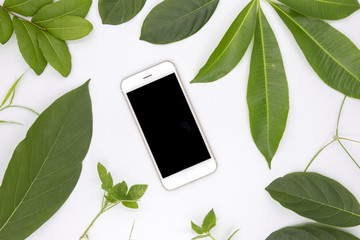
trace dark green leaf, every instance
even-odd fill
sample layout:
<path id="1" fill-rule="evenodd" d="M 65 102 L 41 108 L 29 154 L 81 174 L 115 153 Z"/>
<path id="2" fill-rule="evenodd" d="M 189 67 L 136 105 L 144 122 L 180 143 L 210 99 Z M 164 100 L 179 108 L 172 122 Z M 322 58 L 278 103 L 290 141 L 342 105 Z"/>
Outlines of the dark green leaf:
<path id="1" fill-rule="evenodd" d="M 109 193 L 118 201 L 127 200 L 126 195 L 128 191 L 128 187 L 125 181 L 122 182 L 116 185 L 111 189 Z"/>
<path id="2" fill-rule="evenodd" d="M 74 16 L 67 15 L 67 16 L 60 17 L 55 19 L 48 22 L 39 24 L 41 26 L 45 28 L 53 35 L 57 38 L 61 40 L 74 40 L 82 38 L 86 36 L 92 31 L 93 27 L 91 23 L 82 17 Z"/>
<path id="3" fill-rule="evenodd" d="M 103 24 L 117 25 L 126 22 L 130 20 L 138 14 L 146 3 L 146 0 L 99 0 L 99 11 L 102 21 Z"/>
<path id="4" fill-rule="evenodd" d="M 67 45 L 65 41 L 56 38 L 48 32 L 42 31 L 38 35 L 38 39 L 40 48 L 45 58 L 50 64 L 55 69 L 63 76 L 66 77 L 70 74 L 71 70 L 71 56 Z"/>
<path id="5" fill-rule="evenodd" d="M 204 229 L 197 225 L 191 221 L 191 226 L 194 231 L 198 234 L 203 234 L 205 232 Z"/>
<path id="6" fill-rule="evenodd" d="M 13 31 L 13 27 L 11 19 L 9 13 L 4 10 L 5 9 L 0 8 L 0 42 L 1 44 L 5 44 L 10 38 L 12 35 Z"/>
<path id="7" fill-rule="evenodd" d="M 207 235 L 199 235 L 193 238 L 191 239 L 194 240 L 210 237 Z"/>
<path id="8" fill-rule="evenodd" d="M 92 1 L 90 0 L 61 0 L 56 2 L 55 2 L 44 7 L 38 11 L 36 15 L 32 18 L 32 22 L 36 23 L 40 25 L 46 25 L 48 22 L 61 17 L 69 15 L 72 16 L 77 16 L 82 17 L 84 18 L 87 14 L 92 3 Z"/>
<path id="9" fill-rule="evenodd" d="M 206 231 L 204 232 L 209 232 L 214 226 L 215 228 L 216 222 L 216 216 L 213 209 L 207 214 L 207 215 L 204 219 L 202 224 L 202 228 Z"/>
<path id="10" fill-rule="evenodd" d="M 26 238 L 54 215 L 67 199 L 76 185 L 82 169 L 82 161 L 87 153 L 90 144 L 92 133 L 92 117 L 91 102 L 87 83 L 67 94 L 57 100 L 41 114 L 29 130 L 25 138 L 16 148 L 5 173 L 0 191 L 0 201 L 2 205 L 0 213 L 0 239 L 22 240 Z"/>
<path id="11" fill-rule="evenodd" d="M 301 226 L 287 227 L 279 230 L 271 234 L 266 240 L 290 240 L 288 239 L 297 240 L 327 240 L 331 239 L 338 240 L 358 240 L 360 239 L 346 232 L 337 229 L 324 226 L 315 224 L 308 224 Z"/>
<path id="12" fill-rule="evenodd" d="M 252 0 L 240 13 L 229 28 L 217 47 L 211 55 L 206 64 L 202 67 L 197 75 L 191 83 L 206 83 L 215 81 L 225 76 L 240 62 L 246 51 L 251 41 L 255 30 L 256 22 L 257 5 L 255 0 Z"/>
<path id="13" fill-rule="evenodd" d="M 213 14 L 218 4 L 219 0 L 165 0 L 152 9 L 152 10 L 146 18 L 143 25 L 140 39 L 157 44 L 166 44 L 182 40 L 196 33 L 206 24 Z"/>
<path id="14" fill-rule="evenodd" d="M 108 173 L 105 167 L 100 163 L 99 162 L 97 168 L 99 176 L 99 177 L 102 183 L 102 189 L 106 191 L 110 191 L 113 187 L 113 180 L 110 173 Z"/>
<path id="15" fill-rule="evenodd" d="M 329 1 L 309 0 L 304 1 L 296 0 L 278 0 L 287 5 L 291 8 L 307 16 L 316 18 L 332 20 L 336 20 L 344 18 L 350 15 L 355 11 L 359 10 L 360 6 L 357 0 L 333 0 Z"/>
<path id="16" fill-rule="evenodd" d="M 356 98 L 360 98 L 360 51 L 346 36 L 339 32 L 328 24 L 320 20 L 306 17 L 292 10 L 285 6 L 271 3 L 274 8 L 292 33 L 311 66 L 324 82 L 336 90 L 348 96 Z"/>
<path id="17" fill-rule="evenodd" d="M 4 5 L 8 10 L 18 13 L 25 16 L 32 16 L 40 9 L 46 5 L 51 3 L 54 1 L 52 0 L 5 0 Z"/>
<path id="18" fill-rule="evenodd" d="M 15 89 L 17 85 L 22 78 L 24 74 L 22 74 L 13 84 L 8 91 L 1 105 L 0 104 L 0 109 L 5 104 L 12 94 L 14 94 Z"/>
<path id="19" fill-rule="evenodd" d="M 289 110 L 289 97 L 287 80 L 281 54 L 276 38 L 265 16 L 259 7 L 254 44 L 250 67 L 250 73 L 247 94 L 247 100 L 249 109 L 251 133 L 255 143 L 260 151 L 264 156 L 271 168 L 271 161 L 277 150 L 285 129 Z"/>
<path id="20" fill-rule="evenodd" d="M 137 202 L 122 202 L 123 205 L 128 208 L 134 209 L 138 209 L 138 205 Z"/>
<path id="21" fill-rule="evenodd" d="M 149 185 L 132 185 L 127 195 L 127 199 L 130 200 L 139 200 L 144 194 L 148 186 Z"/>
<path id="22" fill-rule="evenodd" d="M 283 206 L 291 210 L 302 216 L 324 224 L 341 227 L 350 227 L 360 225 L 360 205 L 356 198 L 343 186 L 339 183 L 331 179 L 316 173 L 293 173 L 280 178 L 279 178 L 272 182 L 266 189 L 275 200 L 279 202 Z"/>
<path id="23" fill-rule="evenodd" d="M 234 231 L 232 235 L 227 239 L 230 240 L 236 235 L 239 230 L 240 232 L 240 229 L 238 229 Z"/>
<path id="24" fill-rule="evenodd" d="M 47 62 L 44 57 L 39 47 L 37 35 L 42 31 L 31 24 L 20 20 L 14 16 L 13 21 L 14 28 L 18 43 L 20 51 L 25 60 L 28 64 L 35 72 L 39 76 L 44 70 L 47 64 Z"/>

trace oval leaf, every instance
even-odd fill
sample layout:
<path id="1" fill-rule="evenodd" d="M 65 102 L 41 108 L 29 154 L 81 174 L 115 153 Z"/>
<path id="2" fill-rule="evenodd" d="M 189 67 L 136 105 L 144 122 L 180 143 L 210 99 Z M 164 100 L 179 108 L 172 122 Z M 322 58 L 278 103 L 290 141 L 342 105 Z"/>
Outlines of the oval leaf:
<path id="1" fill-rule="evenodd" d="M 216 81 L 226 75 L 240 62 L 246 51 L 251 41 L 255 30 L 256 22 L 257 5 L 255 0 L 253 0 L 243 9 L 227 31 L 217 47 L 212 54 L 205 65 L 200 70 L 195 79 L 190 82 L 195 83 L 203 83 Z"/>
<path id="2" fill-rule="evenodd" d="M 264 156 L 271 168 L 271 161 L 277 150 L 286 126 L 289 109 L 289 99 L 288 86 L 285 71 L 281 54 L 276 38 L 266 18 L 261 9 L 259 9 L 253 50 L 250 67 L 250 71 L 247 94 L 247 100 L 250 118 L 250 124 L 252 136 L 257 147 Z"/>
<path id="3" fill-rule="evenodd" d="M 278 0 L 291 8 L 307 16 L 322 19 L 332 20 L 336 20 L 344 18 L 350 15 L 355 11 L 359 10 L 360 6 L 357 0 L 333 0 L 329 1 L 309 0 L 304 1 L 296 0 Z"/>
<path id="4" fill-rule="evenodd" d="M 360 205 L 356 198 L 344 187 L 339 183 L 331 179 L 316 173 L 293 173 L 280 178 L 279 178 L 272 182 L 266 189 L 275 200 L 279 202 L 283 206 L 291 210 L 302 216 L 324 224 L 341 227 L 350 227 L 360 225 Z"/>
<path id="5" fill-rule="evenodd" d="M 146 190 L 148 186 L 149 185 L 133 185 L 129 190 L 129 191 L 126 196 L 128 200 L 138 200 L 144 195 Z"/>
<path id="6" fill-rule="evenodd" d="M 8 10 L 18 13 L 25 16 L 32 16 L 40 9 L 46 5 L 51 3 L 54 1 L 52 0 L 5 0 L 4 5 Z"/>
<path id="7" fill-rule="evenodd" d="M 201 227 L 197 225 L 191 221 L 191 226 L 194 231 L 198 234 L 202 234 L 205 233 L 204 229 Z"/>
<path id="8" fill-rule="evenodd" d="M 128 208 L 134 209 L 138 209 L 139 207 L 138 208 L 138 203 L 136 202 L 122 202 L 123 205 Z"/>
<path id="9" fill-rule="evenodd" d="M 205 232 L 209 232 L 212 228 L 216 226 L 216 216 L 214 210 L 212 209 L 206 216 L 203 221 L 202 225 L 202 229 L 203 228 Z"/>
<path id="10" fill-rule="evenodd" d="M 11 19 L 9 14 L 4 9 L 0 8 L 0 42 L 1 44 L 5 44 L 10 38 L 12 35 L 13 31 L 13 27 Z"/>
<path id="11" fill-rule="evenodd" d="M 86 36 L 92 31 L 93 27 L 91 23 L 85 19 L 81 17 L 75 16 L 64 16 L 55 19 L 48 22 L 39 23 L 39 25 L 45 28 L 50 33 L 57 38 L 61 40 L 74 40 L 82 38 Z"/>
<path id="12" fill-rule="evenodd" d="M 48 22 L 61 17 L 69 15 L 72 16 L 77 16 L 82 17 L 84 18 L 87 14 L 92 3 L 92 1 L 90 0 L 61 0 L 56 2 L 55 2 L 44 7 L 38 11 L 36 15 L 32 18 L 32 22 L 36 23 L 40 25 L 44 25 Z"/>
<path id="13" fill-rule="evenodd" d="M 29 130 L 26 137 L 17 147 L 5 173 L 0 192 L 1 209 L 0 214 L 0 239 L 7 239 L 18 240 L 25 239 L 56 213 L 70 195 L 76 184 L 81 173 L 82 161 L 87 153 L 92 135 L 92 116 L 91 103 L 88 88 L 88 82 L 82 86 L 58 99 L 47 109 L 42 113 Z"/>
<path id="14" fill-rule="evenodd" d="M 38 35 L 38 39 L 40 48 L 45 58 L 50 64 L 56 70 L 63 76 L 66 77 L 70 74 L 71 70 L 71 56 L 67 45 L 65 41 L 56 38 L 49 33 L 42 31 Z"/>
<path id="15" fill-rule="evenodd" d="M 34 70 L 37 75 L 40 75 L 44 70 L 47 64 L 47 62 L 44 57 L 39 47 L 37 36 L 42 31 L 31 24 L 27 22 L 20 20 L 14 16 L 13 21 L 14 28 L 18 43 L 20 51 L 23 57 L 30 67 Z"/>
<path id="16" fill-rule="evenodd" d="M 320 20 L 306 17 L 292 10 L 285 6 L 276 4 L 271 2 L 271 4 L 277 12 L 294 36 L 297 42 L 311 66 L 324 82 L 336 90 L 348 96 L 356 98 L 360 98 L 360 50 L 344 35 L 326 23 Z"/>
<path id="17" fill-rule="evenodd" d="M 155 7 L 152 10 L 146 18 L 143 25 L 140 39 L 157 44 L 166 44 L 182 40 L 196 33 L 206 24 L 213 14 L 218 4 L 219 0 L 165 0 Z"/>
<path id="18" fill-rule="evenodd" d="M 99 0 L 99 11 L 102 21 L 103 24 L 117 25 L 126 22 L 130 20 L 138 14 L 146 3 L 146 0 Z"/>
<path id="19" fill-rule="evenodd" d="M 342 240 L 358 240 L 360 239 L 346 232 L 337 229 L 324 226 L 315 224 L 308 224 L 301 226 L 287 227 L 279 230 L 271 234 L 266 240 L 290 240 L 288 239 L 297 240 L 327 240 L 331 239 Z"/>

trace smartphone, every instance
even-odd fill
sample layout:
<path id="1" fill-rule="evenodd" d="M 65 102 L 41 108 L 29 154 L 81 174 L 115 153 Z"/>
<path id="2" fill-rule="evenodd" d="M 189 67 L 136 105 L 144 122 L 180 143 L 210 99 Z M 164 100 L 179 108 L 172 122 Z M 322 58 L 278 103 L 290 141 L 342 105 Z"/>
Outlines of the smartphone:
<path id="1" fill-rule="evenodd" d="M 217 167 L 217 164 L 187 96 L 181 83 L 175 67 L 171 62 L 164 62 L 123 80 L 121 84 L 121 88 L 133 115 L 158 174 L 163 185 L 167 190 L 172 190 L 205 176 L 215 171 Z"/>

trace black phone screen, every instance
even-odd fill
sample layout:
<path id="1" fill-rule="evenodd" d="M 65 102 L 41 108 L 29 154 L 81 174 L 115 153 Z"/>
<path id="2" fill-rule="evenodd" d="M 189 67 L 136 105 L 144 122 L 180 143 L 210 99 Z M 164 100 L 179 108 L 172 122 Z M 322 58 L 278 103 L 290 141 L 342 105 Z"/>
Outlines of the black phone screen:
<path id="1" fill-rule="evenodd" d="M 127 93 L 128 98 L 137 118 L 158 167 L 163 178 L 167 177 L 206 160 L 211 157 L 199 129 L 175 74 L 174 73 Z"/>

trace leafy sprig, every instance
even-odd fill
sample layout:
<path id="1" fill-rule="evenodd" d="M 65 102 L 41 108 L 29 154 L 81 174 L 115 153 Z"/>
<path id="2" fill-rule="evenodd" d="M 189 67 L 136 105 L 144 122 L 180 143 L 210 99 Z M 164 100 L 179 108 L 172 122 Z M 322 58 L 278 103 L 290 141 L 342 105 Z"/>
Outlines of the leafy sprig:
<path id="1" fill-rule="evenodd" d="M 100 163 L 98 163 L 97 170 L 98 170 L 98 174 L 102 184 L 101 187 L 104 191 L 101 208 L 100 212 L 96 216 L 92 221 L 80 238 L 80 239 L 89 239 L 88 233 L 91 228 L 97 219 L 104 213 L 121 203 L 123 205 L 128 208 L 134 209 L 138 209 L 138 202 L 142 197 L 147 189 L 148 185 L 132 185 L 129 190 L 127 183 L 124 181 L 115 185 L 114 184 L 113 179 L 110 172 L 108 172 L 106 168 Z"/>

